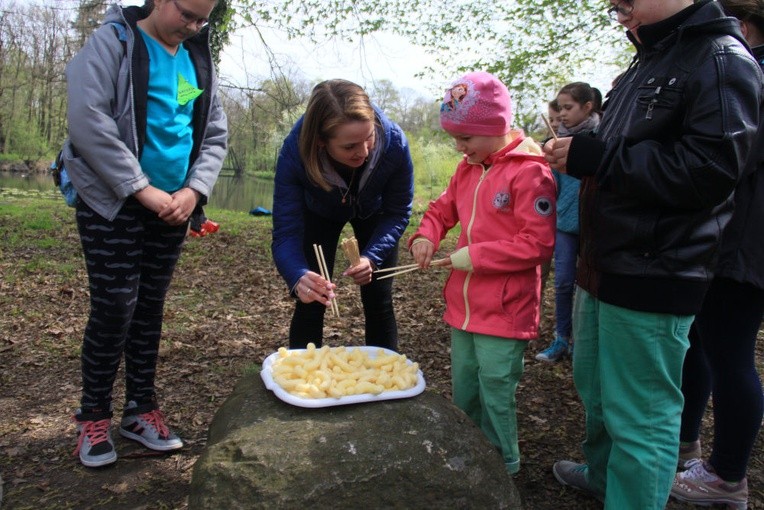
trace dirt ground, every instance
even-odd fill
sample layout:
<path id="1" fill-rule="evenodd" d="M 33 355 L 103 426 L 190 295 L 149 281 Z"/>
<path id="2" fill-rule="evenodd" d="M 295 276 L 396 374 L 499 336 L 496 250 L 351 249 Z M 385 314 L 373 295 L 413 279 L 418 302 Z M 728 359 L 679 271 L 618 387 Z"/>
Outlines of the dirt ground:
<path id="1" fill-rule="evenodd" d="M 72 454 L 76 442 L 71 418 L 79 399 L 79 349 L 88 307 L 87 283 L 70 210 L 55 207 L 50 212 L 60 224 L 51 240 L 47 231 L 28 230 L 22 249 L 0 249 L 0 475 L 4 483 L 2 507 L 9 509 L 107 508 L 112 509 L 185 509 L 193 465 L 205 446 L 207 429 L 215 413 L 243 372 L 285 343 L 292 304 L 269 256 L 270 220 L 252 218 L 249 226 L 233 233 L 224 224 L 220 232 L 201 239 L 189 239 L 168 298 L 158 378 L 158 394 L 169 423 L 186 442 L 183 449 L 172 455 L 155 455 L 115 434 L 119 462 L 103 469 L 84 468 Z M 552 339 L 553 286 L 547 285 L 541 341 L 530 343 L 526 358 L 526 371 L 518 391 L 519 425 L 523 465 L 515 481 L 528 509 L 599 509 L 601 504 L 556 482 L 550 470 L 553 462 L 560 459 L 582 460 L 583 410 L 573 385 L 570 360 L 552 365 L 535 362 L 534 355 Z M 395 299 L 399 321 L 401 351 L 421 364 L 428 386 L 449 397 L 448 331 L 441 320 L 443 306 L 441 297 L 442 273 L 433 271 L 400 276 L 395 283 Z M 359 344 L 363 336 L 363 320 L 356 289 L 341 280 L 340 319 L 327 318 L 325 344 Z M 764 462 L 760 438 L 749 469 L 750 509 L 764 510 Z M 0 233 L 7 237 L 18 228 L 12 219 L 0 213 Z M 120 381 L 115 389 L 115 416 L 120 416 L 123 387 Z M 668 509 L 693 508 L 670 501 Z M 711 441 L 706 418 L 704 437 Z M 401 263 L 411 260 L 404 252 Z M 760 341 L 758 359 L 763 358 Z"/>

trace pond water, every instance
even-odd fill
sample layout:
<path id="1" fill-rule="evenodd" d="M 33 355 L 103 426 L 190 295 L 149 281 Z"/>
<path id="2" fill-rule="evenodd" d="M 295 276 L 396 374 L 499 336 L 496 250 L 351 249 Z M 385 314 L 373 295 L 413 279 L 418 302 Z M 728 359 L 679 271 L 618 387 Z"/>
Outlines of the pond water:
<path id="1" fill-rule="evenodd" d="M 260 206 L 272 211 L 273 191 L 274 184 L 272 180 L 257 179 L 253 177 L 244 177 L 238 178 L 231 176 L 221 176 L 218 180 L 209 201 L 209 205 L 215 208 L 248 212 L 255 207 Z M 35 173 L 26 174 L 7 172 L 0 172 L 0 188 L 11 188 L 26 191 L 56 191 L 51 175 Z"/>

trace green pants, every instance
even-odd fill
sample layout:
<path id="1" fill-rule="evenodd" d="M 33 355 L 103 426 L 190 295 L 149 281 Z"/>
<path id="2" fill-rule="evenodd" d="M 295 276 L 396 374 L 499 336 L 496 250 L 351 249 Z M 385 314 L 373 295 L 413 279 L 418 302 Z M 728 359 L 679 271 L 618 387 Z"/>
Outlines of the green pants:
<path id="1" fill-rule="evenodd" d="M 528 342 L 471 333 L 451 328 L 451 353 L 452 395 L 454 404 L 465 412 L 481 429 L 489 440 L 501 450 L 508 471 L 513 474 L 519 470 L 520 462 L 517 427 L 515 391 L 523 371 L 523 355 Z"/>
<path id="2" fill-rule="evenodd" d="M 588 465 L 588 480 L 593 489 L 606 495 L 605 509 L 662 510 L 666 505 L 676 470 L 683 396 L 681 390 L 681 375 L 684 357 L 689 346 L 688 333 L 694 317 L 641 312 L 610 305 L 601 301 L 579 288 L 576 293 L 573 316 L 575 344 L 573 367 L 575 384 L 586 410 L 586 437 L 583 447 Z"/>

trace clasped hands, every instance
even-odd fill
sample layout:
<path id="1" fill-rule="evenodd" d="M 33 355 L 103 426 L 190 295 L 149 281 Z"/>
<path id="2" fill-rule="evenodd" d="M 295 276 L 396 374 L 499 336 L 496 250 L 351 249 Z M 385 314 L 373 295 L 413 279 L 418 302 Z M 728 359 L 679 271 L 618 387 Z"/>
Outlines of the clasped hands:
<path id="1" fill-rule="evenodd" d="M 181 225 L 188 220 L 196 206 L 200 197 L 199 192 L 187 187 L 170 194 L 156 187 L 150 185 L 134 194 L 135 198 L 146 208 L 158 214 L 159 218 L 172 226 L 176 226 Z"/>

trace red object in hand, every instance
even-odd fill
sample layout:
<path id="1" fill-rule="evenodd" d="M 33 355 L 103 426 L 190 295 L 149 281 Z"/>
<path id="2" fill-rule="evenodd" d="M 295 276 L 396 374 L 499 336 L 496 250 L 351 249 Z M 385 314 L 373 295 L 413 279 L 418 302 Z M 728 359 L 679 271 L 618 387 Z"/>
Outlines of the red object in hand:
<path id="1" fill-rule="evenodd" d="M 200 231 L 189 230 L 192 237 L 202 237 L 208 234 L 217 232 L 219 229 L 219 224 L 208 219 L 201 225 Z"/>

